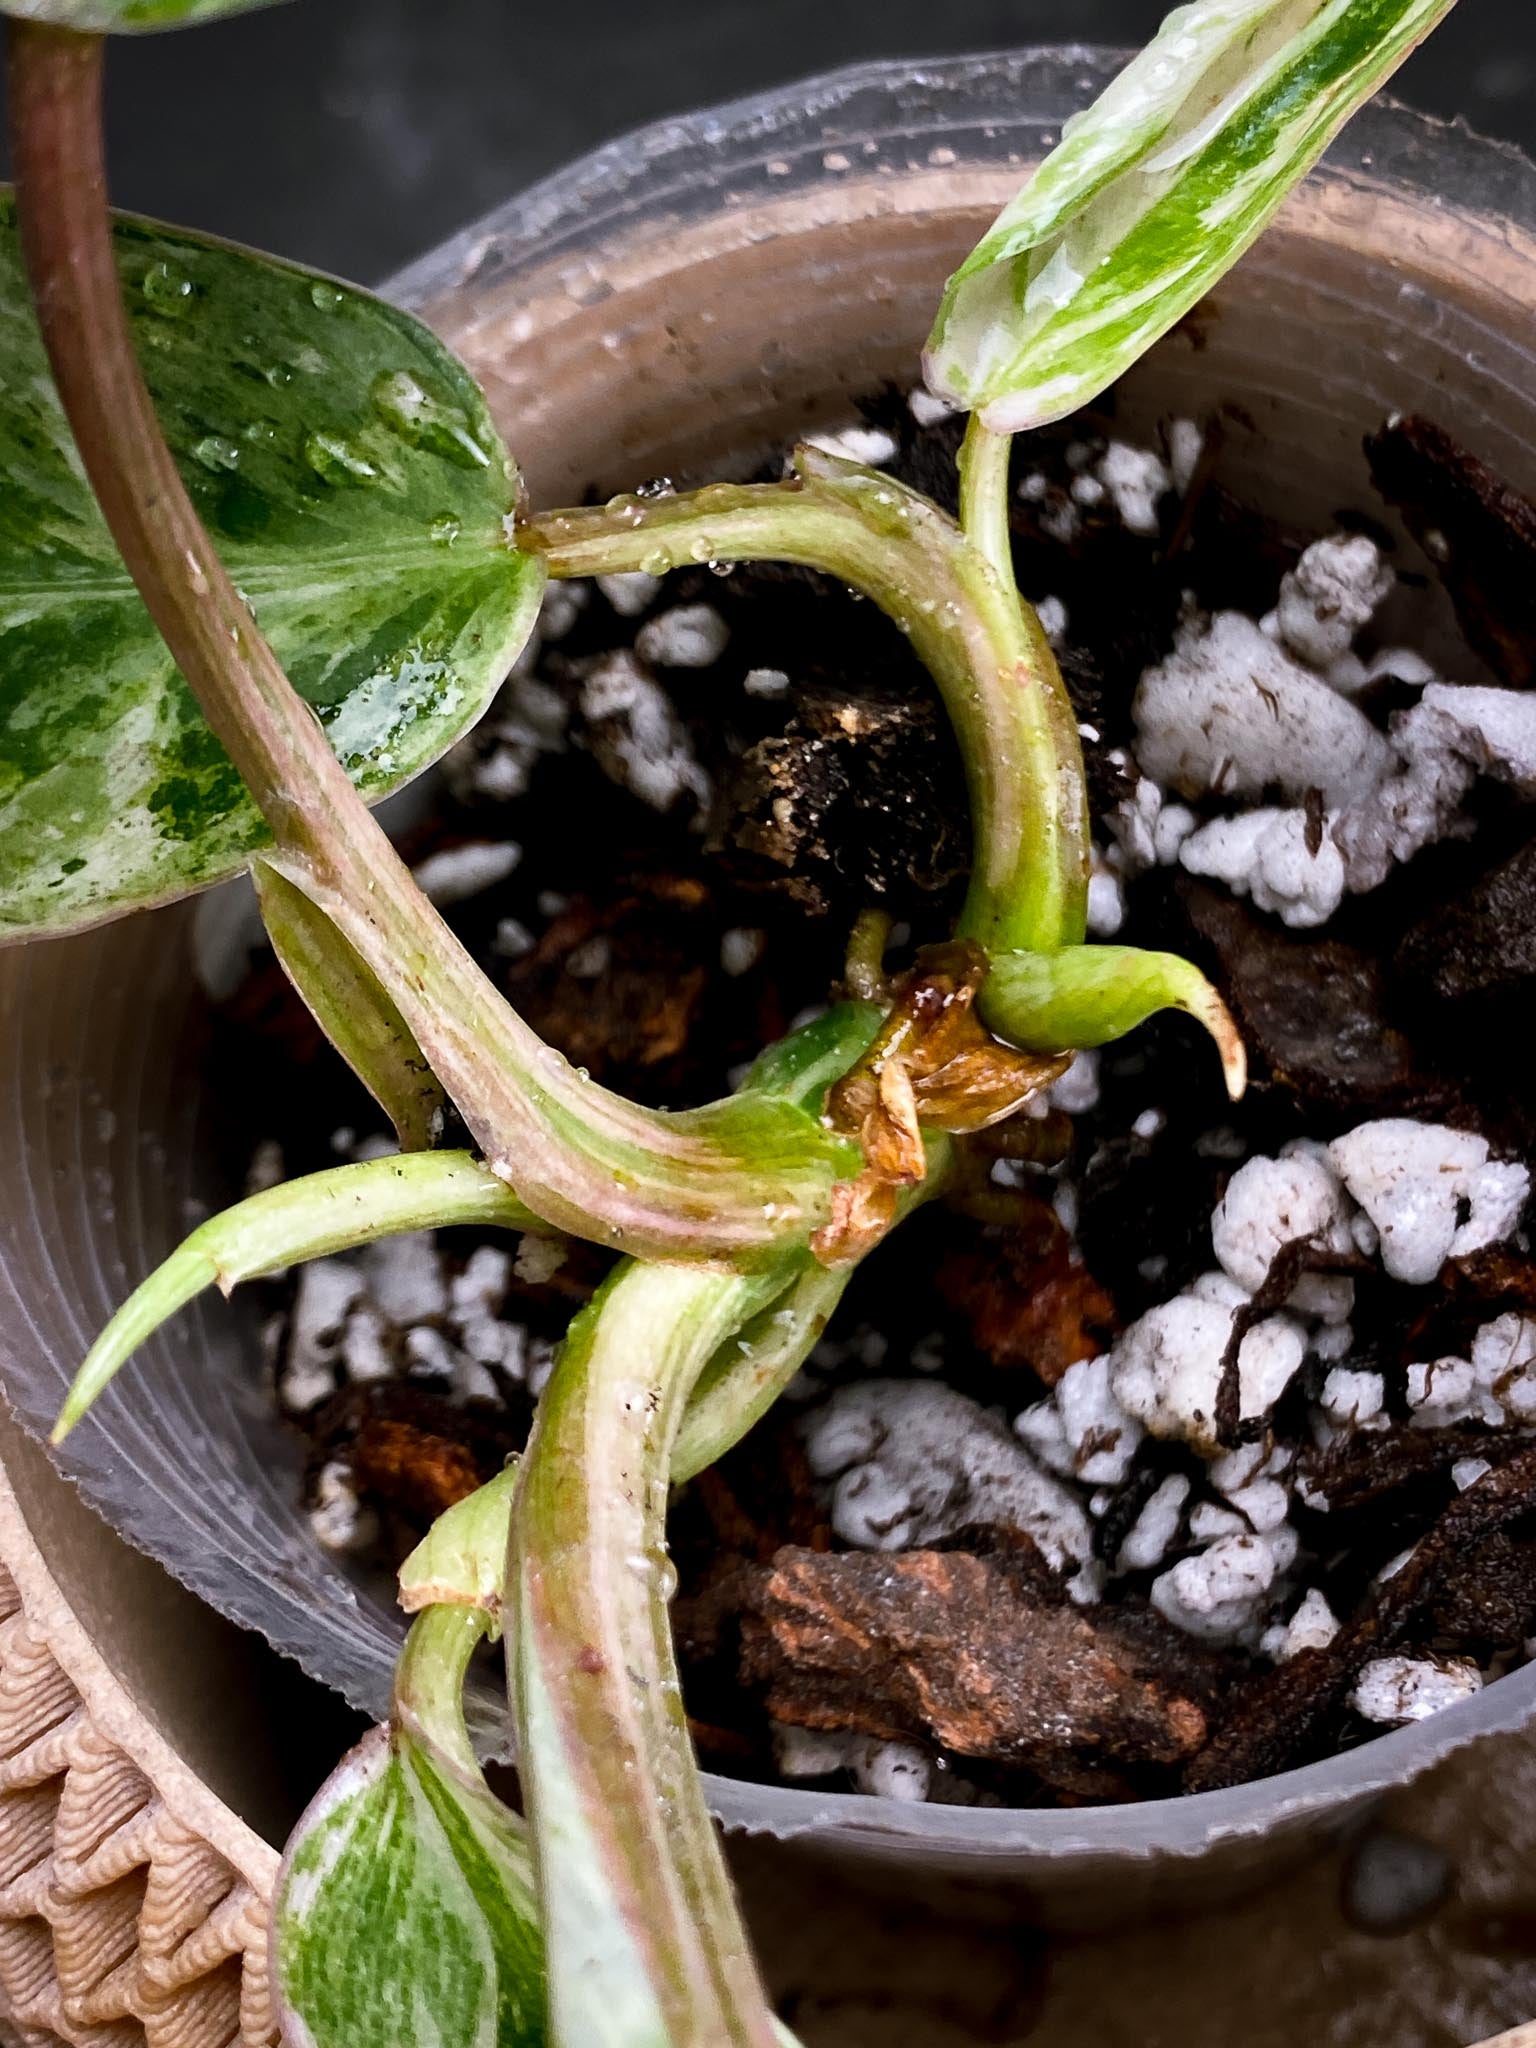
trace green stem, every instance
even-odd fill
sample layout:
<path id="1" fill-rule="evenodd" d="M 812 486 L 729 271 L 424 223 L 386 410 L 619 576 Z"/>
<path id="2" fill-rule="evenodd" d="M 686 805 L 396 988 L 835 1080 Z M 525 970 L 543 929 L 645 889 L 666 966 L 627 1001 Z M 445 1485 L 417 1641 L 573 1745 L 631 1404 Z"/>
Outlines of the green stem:
<path id="1" fill-rule="evenodd" d="M 958 460 L 960 487 L 960 523 L 971 543 L 984 555 L 1007 587 L 1015 587 L 1012 553 L 1008 490 L 1012 435 L 989 430 L 979 414 L 971 414 Z"/>
<path id="2" fill-rule="evenodd" d="M 1047 950 L 1081 941 L 1086 927 L 1088 823 L 1077 726 L 1052 652 L 1038 623 L 956 525 L 923 497 L 883 475 L 803 447 L 796 454 L 797 479 L 781 485 L 716 486 L 659 500 L 619 499 L 603 507 L 549 513 L 519 528 L 520 543 L 541 554 L 556 578 L 667 568 L 705 559 L 790 561 L 826 571 L 863 592 L 899 625 L 937 682 L 959 740 L 968 783 L 974 835 L 974 873 L 957 931 L 988 948 Z"/>
<path id="3" fill-rule="evenodd" d="M 815 1265 L 805 1270 L 787 1291 L 726 1341 L 698 1378 L 671 1455 L 671 1482 L 682 1484 L 710 1466 L 734 1446 L 769 1409 L 803 1363 L 829 1323 L 856 1268 L 852 1266 L 830 1269 Z"/>
<path id="4" fill-rule="evenodd" d="M 515 1230 L 538 1229 L 539 1220 L 500 1179 L 465 1151 L 438 1151 L 389 1157 L 325 1170 L 259 1193 L 204 1223 L 130 1296 L 98 1337 L 70 1387 L 52 1438 L 59 1443 L 85 1414 L 129 1357 L 170 1316 L 213 1284 L 227 1294 L 240 1282 L 278 1270 L 300 1259 L 312 1259 L 413 1230 L 459 1224 L 493 1225 Z"/>
<path id="5" fill-rule="evenodd" d="M 206 718 L 251 791 L 278 843 L 270 864 L 326 915 L 391 1001 L 495 1170 L 555 1227 L 658 1257 L 751 1256 L 804 1236 L 821 1221 L 845 1153 L 807 1120 L 732 1103 L 676 1117 L 647 1112 L 587 1080 L 522 1022 L 427 901 L 335 758 L 319 723 L 291 686 L 220 562 L 169 454 L 133 350 L 115 263 L 102 153 L 100 39 L 25 21 L 10 24 L 11 125 L 22 245 L 49 360 L 87 474 L 128 570 Z"/>
<path id="6" fill-rule="evenodd" d="M 393 1688 L 391 1719 L 417 1742 L 429 1741 L 450 1765 L 477 1781 L 482 1775 L 464 1720 L 463 1690 L 471 1658 L 492 1625 L 485 1611 L 462 1605 L 436 1605 L 419 1614 L 409 1630 L 397 1664 Z"/>
<path id="7" fill-rule="evenodd" d="M 772 2048 L 774 2023 L 740 1919 L 689 1741 L 669 1628 L 665 1514 L 674 1441 L 690 1389 L 718 1349 L 794 1275 L 731 1276 L 681 1268 L 628 1265 L 574 1323 L 542 1404 L 523 1468 L 514 1519 L 511 1637 L 518 1689 L 522 1776 L 532 1826 L 546 1939 L 554 2048 L 585 2048 L 602 2039 L 634 2048 Z"/>

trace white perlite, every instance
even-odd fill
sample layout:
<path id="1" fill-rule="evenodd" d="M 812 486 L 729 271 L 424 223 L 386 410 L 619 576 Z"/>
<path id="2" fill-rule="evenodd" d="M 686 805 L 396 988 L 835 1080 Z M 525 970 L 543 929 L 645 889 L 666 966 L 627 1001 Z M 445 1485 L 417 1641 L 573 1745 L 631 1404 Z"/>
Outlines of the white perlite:
<path id="1" fill-rule="evenodd" d="M 1183 1475 L 1173 1475 L 1164 1480 L 1145 1503 L 1122 1543 L 1117 1560 L 1119 1571 L 1150 1569 L 1161 1562 L 1177 1535 L 1185 1502 L 1190 1491 L 1190 1480 Z"/>
<path id="2" fill-rule="evenodd" d="M 1491 1161 L 1487 1140 L 1478 1135 L 1404 1118 L 1390 1118 L 1364 1123 L 1329 1145 L 1329 1155 L 1347 1187 L 1379 1235 L 1380 1257 L 1389 1275 L 1407 1284 L 1422 1285 L 1432 1282 L 1445 1260 L 1502 1240 L 1513 1230 L 1529 1193 L 1529 1172 L 1523 1164 Z"/>
<path id="3" fill-rule="evenodd" d="M 1110 1382 L 1116 1400 L 1155 1436 L 1185 1440 L 1208 1456 L 1216 1455 L 1215 1414 L 1223 1356 L 1233 1330 L 1234 1310 L 1191 1292 L 1152 1309 L 1121 1333 L 1110 1355 Z M 1239 1414 L 1245 1422 L 1266 1417 L 1303 1362 L 1307 1343 L 1302 1326 L 1289 1316 L 1277 1315 L 1262 1320 L 1244 1334 L 1238 1352 Z"/>
<path id="4" fill-rule="evenodd" d="M 413 879 L 430 901 L 441 909 L 466 901 L 509 877 L 521 859 L 521 847 L 512 841 L 471 841 L 431 853 L 413 869 Z"/>
<path id="5" fill-rule="evenodd" d="M 786 671 L 773 668 L 759 667 L 748 670 L 743 679 L 743 687 L 747 694 L 761 698 L 777 698 L 787 693 L 791 681 Z"/>
<path id="6" fill-rule="evenodd" d="M 1375 1659 L 1364 1665 L 1349 1702 L 1364 1719 L 1395 1726 L 1421 1720 L 1481 1691 L 1483 1679 L 1476 1665 L 1466 1658 L 1414 1659 L 1403 1655 Z"/>
<path id="7" fill-rule="evenodd" d="M 1086 919 L 1088 932 L 1095 937 L 1110 937 L 1119 931 L 1124 921 L 1126 907 L 1123 887 L 1119 877 L 1107 866 L 1102 855 L 1095 848 L 1088 886 Z"/>
<path id="8" fill-rule="evenodd" d="M 1124 874 L 1135 875 L 1155 865 L 1169 865 L 1178 859 L 1183 842 L 1196 828 L 1196 814 L 1185 805 L 1167 802 L 1159 785 L 1148 775 L 1140 775 L 1131 793 L 1110 811 L 1105 822 L 1116 843 L 1116 862 Z"/>
<path id="9" fill-rule="evenodd" d="M 1432 682 L 1424 691 L 1420 706 L 1454 736 L 1455 747 L 1474 767 L 1512 785 L 1521 797 L 1536 797 L 1536 697 L 1526 691 L 1479 686 L 1456 686 Z"/>
<path id="10" fill-rule="evenodd" d="M 301 1267 L 290 1324 L 286 1365 L 280 1385 L 280 1395 L 285 1405 L 297 1410 L 307 1409 L 334 1392 L 348 1318 L 362 1290 L 362 1276 L 356 1265 L 334 1258 L 321 1258 Z"/>
<path id="11" fill-rule="evenodd" d="M 1338 535 L 1317 541 L 1306 549 L 1295 568 L 1283 578 L 1275 618 L 1276 633 L 1289 649 L 1314 668 L 1326 670 L 1348 652 L 1396 581 L 1375 543 L 1367 537 Z"/>
<path id="12" fill-rule="evenodd" d="M 1321 1391 L 1321 1407 L 1328 1421 L 1340 1429 L 1364 1427 L 1384 1422 L 1385 1384 L 1383 1373 L 1338 1367 L 1327 1373 Z"/>
<path id="13" fill-rule="evenodd" d="M 778 1774 L 792 1781 L 829 1777 L 846 1770 L 852 1774 L 858 1792 L 909 1803 L 923 1802 L 929 1795 L 933 1765 L 928 1753 L 912 1743 L 874 1739 L 848 1730 L 819 1730 L 773 1721 L 770 1734 Z"/>
<path id="14" fill-rule="evenodd" d="M 1050 1104 L 1070 1115 L 1083 1114 L 1095 1107 L 1099 1099 L 1100 1087 L 1100 1053 L 1092 1048 L 1077 1052 L 1068 1068 L 1047 1090 Z"/>
<path id="15" fill-rule="evenodd" d="M 636 636 L 635 649 L 641 660 L 658 666 L 679 669 L 705 669 L 719 660 L 729 642 L 730 631 L 723 617 L 710 605 L 700 603 L 672 608 L 647 621 Z"/>
<path id="16" fill-rule="evenodd" d="M 1317 789 L 1328 804 L 1339 804 L 1374 787 L 1387 772 L 1392 756 L 1387 741 L 1355 706 L 1290 657 L 1247 616 L 1231 612 L 1187 622 L 1177 633 L 1173 654 L 1143 675 L 1132 707 L 1138 731 L 1137 758 L 1144 772 L 1183 794 L 1259 794 L 1273 786 L 1298 802 Z"/>
<path id="17" fill-rule="evenodd" d="M 1326 1157 L 1305 1151 L 1277 1158 L 1258 1156 L 1247 1161 L 1232 1177 L 1211 1221 L 1212 1248 L 1225 1271 L 1249 1294 L 1258 1291 L 1283 1248 L 1301 1238 L 1323 1252 L 1342 1254 L 1350 1251 L 1349 1209 L 1341 1182 Z"/>
<path id="18" fill-rule="evenodd" d="M 1047 595 L 1041 599 L 1035 608 L 1039 625 L 1053 647 L 1059 647 L 1065 640 L 1069 621 L 1066 605 L 1059 596 Z"/>
<path id="19" fill-rule="evenodd" d="M 464 801 L 480 797 L 507 802 L 524 793 L 539 757 L 564 751 L 570 706 L 560 691 L 537 677 L 520 661 L 497 697 L 486 719 L 445 755 L 442 767 L 450 786 Z M 554 585 L 551 594 L 562 588 L 583 587 Z"/>
<path id="20" fill-rule="evenodd" d="M 1306 1593 L 1289 1622 L 1280 1629 L 1272 1652 L 1278 1661 L 1288 1661 L 1305 1650 L 1326 1648 L 1338 1633 L 1340 1624 L 1323 1592 L 1314 1587 Z"/>
<path id="21" fill-rule="evenodd" d="M 449 1306 L 441 1256 L 431 1232 L 420 1232 L 387 1239 L 363 1248 L 362 1267 L 370 1300 L 388 1321 L 403 1328 L 443 1314 Z"/>
<path id="22" fill-rule="evenodd" d="M 1222 1536 L 1204 1551 L 1181 1560 L 1153 1582 L 1150 1598 L 1153 1606 L 1177 1628 L 1210 1643 L 1236 1643 L 1251 1640 L 1276 1581 L 1294 1556 L 1294 1537 L 1286 1530 L 1269 1535 L 1249 1533 Z"/>
<path id="23" fill-rule="evenodd" d="M 1185 418 L 1176 418 L 1166 423 L 1166 436 L 1169 469 L 1174 487 L 1182 495 L 1187 494 L 1205 449 L 1205 432 L 1196 420 Z"/>
<path id="24" fill-rule="evenodd" d="M 868 1795 L 909 1803 L 925 1802 L 929 1794 L 933 1762 L 927 1753 L 915 1745 L 906 1742 L 869 1740 L 863 1743 L 854 1757 L 853 1770 L 857 1790 Z"/>
<path id="25" fill-rule="evenodd" d="M 1415 1425 L 1432 1429 L 1470 1422 L 1496 1427 L 1509 1423 L 1524 1426 L 1536 1421 L 1536 1320 L 1509 1311 L 1483 1326 L 1474 1338 L 1469 1359 L 1446 1358 L 1409 1364 L 1406 1389 Z"/>
<path id="26" fill-rule="evenodd" d="M 1112 439 L 1096 467 L 1097 481 L 1111 499 L 1122 524 L 1133 532 L 1152 537 L 1159 531 L 1158 506 L 1161 497 L 1173 487 L 1169 469 L 1155 452 Z"/>
<path id="27" fill-rule="evenodd" d="M 1260 807 L 1228 819 L 1216 819 L 1187 835 L 1179 849 L 1179 861 L 1189 873 L 1221 880 L 1236 894 L 1249 896 L 1258 908 L 1278 915 L 1290 928 L 1307 929 L 1325 923 L 1337 909 L 1346 890 L 1346 870 L 1343 856 L 1333 837 L 1298 808 Z"/>
<path id="28" fill-rule="evenodd" d="M 769 1725 L 775 1764 L 780 1775 L 791 1780 L 821 1778 L 850 1767 L 866 1739 L 848 1731 L 809 1729 L 793 1724 L 774 1721 Z"/>
<path id="29" fill-rule="evenodd" d="M 711 794 L 708 775 L 692 753 L 690 741 L 666 694 L 637 658 L 625 649 L 602 656 L 588 672 L 581 686 L 581 707 L 594 757 L 607 775 L 652 808 L 666 813 L 686 796 L 702 809 Z"/>
<path id="30" fill-rule="evenodd" d="M 639 617 L 648 609 L 662 588 L 662 578 L 643 571 L 617 573 L 596 577 L 597 587 L 617 614 L 625 618 Z"/>
<path id="31" fill-rule="evenodd" d="M 910 413 L 919 426 L 932 427 L 952 415 L 956 409 L 950 401 L 934 394 L 920 386 L 909 392 L 907 402 Z"/>
<path id="32" fill-rule="evenodd" d="M 869 467 L 878 467 L 893 461 L 899 452 L 898 443 L 888 431 L 854 423 L 835 430 L 825 430 L 804 436 L 805 444 L 837 457 Z"/>
<path id="33" fill-rule="evenodd" d="M 315 1484 L 315 1497 L 308 1516 L 313 1536 L 322 1547 L 337 1552 L 365 1552 L 373 1547 L 379 1536 L 377 1516 L 359 1500 L 349 1469 L 345 1464 L 332 1459 L 322 1467 Z"/>
<path id="34" fill-rule="evenodd" d="M 1111 1385 L 1111 1360 L 1103 1356 L 1076 1362 L 1066 1369 L 1049 1398 L 1021 1412 L 1015 1420 L 1015 1430 L 1045 1466 L 1091 1486 L 1117 1485 L 1126 1478 L 1144 1435 L 1141 1425 L 1128 1414 L 1116 1398 Z"/>
<path id="35" fill-rule="evenodd" d="M 1083 1508 L 1066 1487 L 1041 1469 L 1000 1421 L 958 1393 L 935 1383 L 883 1380 L 841 1386 L 802 1422 L 807 1458 L 816 1477 L 832 1482 L 831 1516 L 834 1532 L 845 1542 L 863 1549 L 893 1551 L 937 1541 L 970 1523 L 992 1521 L 1014 1525 L 1032 1536 L 1051 1563 L 1064 1568 L 1087 1561 L 1091 1553 L 1090 1523 Z"/>

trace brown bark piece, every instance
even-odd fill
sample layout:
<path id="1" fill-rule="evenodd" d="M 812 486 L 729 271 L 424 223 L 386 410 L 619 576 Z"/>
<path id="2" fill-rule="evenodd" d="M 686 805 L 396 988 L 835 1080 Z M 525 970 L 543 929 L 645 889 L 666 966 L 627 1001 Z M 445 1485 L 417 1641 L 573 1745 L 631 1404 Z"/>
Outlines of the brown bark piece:
<path id="1" fill-rule="evenodd" d="M 574 1064 L 603 1080 L 656 1073 L 678 1062 L 684 1054 L 704 1000 L 709 974 L 702 961 L 718 949 L 717 921 L 707 888 L 693 877 L 657 875 L 610 904 L 578 900 L 552 922 L 534 949 L 508 972 L 509 993 L 528 1020 Z"/>
<path id="2" fill-rule="evenodd" d="M 1430 419 L 1411 414 L 1394 420 L 1365 444 L 1376 488 L 1398 509 L 1432 561 L 1450 597 L 1466 638 L 1505 684 L 1522 689 L 1536 680 L 1536 507 Z"/>
<path id="3" fill-rule="evenodd" d="M 928 1740 L 957 1755 L 1050 1770 L 1052 1760 L 1077 1751 L 1140 1764 L 1177 1762 L 1197 1750 L 1206 1735 L 1206 1717 L 1197 1703 L 1138 1673 L 1138 1660 L 1077 1609 L 1035 1604 L 1022 1596 L 1004 1565 L 971 1554 L 947 1552 L 821 1554 L 786 1548 L 758 1582 L 744 1627 L 743 1674 L 767 1688 L 767 1710 L 776 1719 L 809 1727 L 854 1730 L 883 1738 Z"/>
<path id="4" fill-rule="evenodd" d="M 1453 1092 L 1436 1076 L 1421 1071 L 1411 1042 L 1388 1016 L 1385 976 L 1380 961 L 1341 940 L 1297 938 L 1276 928 L 1225 893 L 1181 877 L 1176 892 L 1195 933 L 1216 955 L 1218 984 L 1236 1017 L 1245 1039 L 1276 1083 L 1306 1100 L 1359 1111 L 1421 1111 L 1443 1104 Z"/>
<path id="5" fill-rule="evenodd" d="M 477 1489 L 484 1481 L 478 1461 L 463 1443 L 407 1422 L 375 1417 L 363 1425 L 351 1447 L 352 1470 L 360 1490 L 395 1507 L 413 1520 L 427 1523 Z"/>
<path id="6" fill-rule="evenodd" d="M 1113 1300 L 1073 1251 L 1070 1239 L 1052 1210 L 1043 1201 L 1029 1224 L 950 1249 L 937 1268 L 936 1285 L 943 1300 L 965 1318 L 976 1347 L 998 1368 L 1028 1368 L 1053 1387 L 1073 1363 L 1099 1356 L 1120 1328 Z"/>

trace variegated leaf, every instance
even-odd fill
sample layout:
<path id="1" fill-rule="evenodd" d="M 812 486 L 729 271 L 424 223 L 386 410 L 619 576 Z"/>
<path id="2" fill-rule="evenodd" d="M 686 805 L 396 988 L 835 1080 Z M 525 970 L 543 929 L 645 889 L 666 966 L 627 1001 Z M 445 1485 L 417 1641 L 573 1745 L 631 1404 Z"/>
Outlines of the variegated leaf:
<path id="1" fill-rule="evenodd" d="M 950 281 L 925 357 L 929 384 L 1000 431 L 1016 431 L 1060 417 L 1093 400 L 1190 308 L 1251 244 L 1344 122 L 1448 12 L 1455 0 L 1197 0 L 1170 13 L 1158 35 L 1092 106 L 1067 124 L 1060 143 Z"/>
<path id="2" fill-rule="evenodd" d="M 375 800 L 429 764 L 480 714 L 525 640 L 537 610 L 544 571 L 507 541 L 518 480 L 470 376 L 419 322 L 368 294 L 202 237 L 119 216 L 114 231 L 133 335 L 170 446 L 220 554 L 301 694 L 314 706 L 358 787 Z M 88 488 L 53 388 L 25 288 L 11 199 L 0 195 L 0 939 L 66 929 L 184 893 L 233 872 L 268 836 L 232 765 L 206 726 L 126 574 Z"/>

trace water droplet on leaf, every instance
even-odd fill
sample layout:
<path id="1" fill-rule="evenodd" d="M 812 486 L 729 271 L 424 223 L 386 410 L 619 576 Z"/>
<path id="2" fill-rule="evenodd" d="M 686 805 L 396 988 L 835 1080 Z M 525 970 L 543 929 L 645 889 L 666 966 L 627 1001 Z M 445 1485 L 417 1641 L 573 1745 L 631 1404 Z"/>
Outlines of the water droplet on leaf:
<path id="1" fill-rule="evenodd" d="M 369 387 L 372 404 L 385 424 L 409 444 L 439 455 L 464 468 L 485 468 L 492 458 L 471 432 L 467 416 L 462 410 L 433 397 L 410 372 L 381 372 Z"/>
<path id="2" fill-rule="evenodd" d="M 429 530 L 431 539 L 439 545 L 452 545 L 458 538 L 462 530 L 462 524 L 459 518 L 451 513 L 442 513 L 434 520 Z"/>
<path id="3" fill-rule="evenodd" d="M 186 275 L 162 259 L 149 266 L 141 282 L 141 293 L 157 312 L 177 316 L 189 310 L 195 295 L 195 287 Z"/>
<path id="4" fill-rule="evenodd" d="M 232 471 L 237 468 L 240 458 L 240 450 L 238 444 L 224 436 L 208 435 L 199 440 L 192 449 L 193 458 L 204 468 L 214 473 Z"/>
<path id="5" fill-rule="evenodd" d="M 311 284 L 309 294 L 312 303 L 317 310 L 324 312 L 334 311 L 341 306 L 344 300 L 344 293 L 336 287 L 323 281 L 316 281 Z"/>
<path id="6" fill-rule="evenodd" d="M 316 431 L 306 437 L 303 449 L 305 460 L 318 477 L 334 485 L 367 484 L 376 481 L 380 474 L 376 465 L 358 448 L 338 434 Z"/>

